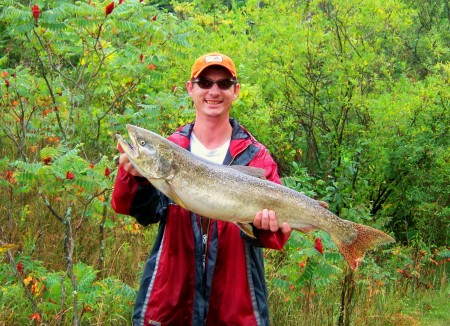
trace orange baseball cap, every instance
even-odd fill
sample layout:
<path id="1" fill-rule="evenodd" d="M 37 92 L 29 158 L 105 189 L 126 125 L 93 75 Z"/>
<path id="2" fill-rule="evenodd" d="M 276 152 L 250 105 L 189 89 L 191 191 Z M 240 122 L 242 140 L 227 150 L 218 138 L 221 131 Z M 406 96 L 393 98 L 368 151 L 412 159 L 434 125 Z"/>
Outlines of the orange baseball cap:
<path id="1" fill-rule="evenodd" d="M 233 77 L 237 78 L 236 68 L 232 59 L 224 54 L 218 53 L 209 53 L 204 55 L 203 55 L 197 59 L 192 67 L 191 72 L 191 79 L 198 77 L 204 69 L 210 66 L 221 66 L 229 70 Z"/>

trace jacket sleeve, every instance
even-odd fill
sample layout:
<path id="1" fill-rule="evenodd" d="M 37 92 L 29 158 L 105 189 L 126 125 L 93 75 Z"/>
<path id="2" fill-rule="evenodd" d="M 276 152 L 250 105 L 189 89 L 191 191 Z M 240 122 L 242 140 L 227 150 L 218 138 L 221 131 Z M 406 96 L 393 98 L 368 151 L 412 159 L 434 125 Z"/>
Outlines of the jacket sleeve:
<path id="1" fill-rule="evenodd" d="M 264 230 L 253 228 L 257 240 L 255 244 L 256 246 L 259 241 L 259 246 L 272 249 L 281 250 L 289 239 L 289 235 L 284 234 L 281 229 L 276 232 L 273 232 L 269 230 Z M 265 175 L 266 179 L 276 183 L 281 184 L 281 180 L 278 174 L 277 169 L 277 165 L 266 148 L 264 146 L 255 157 L 249 164 L 251 166 L 262 168 L 265 170 Z"/>
<path id="2" fill-rule="evenodd" d="M 165 201 L 165 196 L 160 193 L 147 179 L 140 177 L 135 177 L 127 173 L 121 165 L 119 168 L 114 187 L 111 204 L 113 209 L 117 213 L 133 216 L 139 224 L 145 226 L 149 224 L 158 222 L 161 218 L 164 210 L 166 206 Z"/>

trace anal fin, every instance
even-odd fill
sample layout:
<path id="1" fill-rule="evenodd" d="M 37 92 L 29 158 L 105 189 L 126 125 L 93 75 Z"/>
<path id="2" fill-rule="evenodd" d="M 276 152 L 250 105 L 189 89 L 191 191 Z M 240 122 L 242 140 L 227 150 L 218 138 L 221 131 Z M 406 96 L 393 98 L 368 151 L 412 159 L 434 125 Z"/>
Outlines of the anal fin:
<path id="1" fill-rule="evenodd" d="M 253 228 L 251 224 L 245 223 L 236 222 L 235 224 L 248 236 L 252 238 L 256 238 L 253 232 Z"/>

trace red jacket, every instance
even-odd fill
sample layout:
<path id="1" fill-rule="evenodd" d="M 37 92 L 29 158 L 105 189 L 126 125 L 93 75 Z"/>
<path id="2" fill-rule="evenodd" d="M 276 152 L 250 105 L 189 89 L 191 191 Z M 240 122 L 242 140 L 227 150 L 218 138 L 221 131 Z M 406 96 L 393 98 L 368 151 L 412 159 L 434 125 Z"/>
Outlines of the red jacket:
<path id="1" fill-rule="evenodd" d="M 281 249 L 289 238 L 280 231 L 274 233 L 267 231 L 254 229 L 257 240 L 249 238 L 233 223 L 211 220 L 207 234 L 207 246 L 203 246 L 199 216 L 180 207 L 161 194 L 145 179 L 131 176 L 120 167 L 118 173 L 112 198 L 112 206 L 116 212 L 133 216 L 143 225 L 159 222 L 159 232 L 145 267 L 134 310 L 133 325 L 269 325 L 269 315 L 263 263 L 262 247 Z M 266 148 L 234 120 L 230 119 L 233 131 L 229 149 L 224 164 L 245 165 L 263 168 L 267 179 L 280 184 L 276 165 Z M 169 137 L 171 141 L 189 150 L 190 140 L 193 124 L 182 127 Z"/>

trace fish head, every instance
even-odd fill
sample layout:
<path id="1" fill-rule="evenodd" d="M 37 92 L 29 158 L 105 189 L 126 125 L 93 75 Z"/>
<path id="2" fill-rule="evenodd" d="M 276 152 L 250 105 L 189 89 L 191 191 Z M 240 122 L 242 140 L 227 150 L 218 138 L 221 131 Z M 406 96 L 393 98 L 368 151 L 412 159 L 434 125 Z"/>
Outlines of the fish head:
<path id="1" fill-rule="evenodd" d="M 132 125 L 127 125 L 128 134 L 130 139 L 130 144 L 121 136 L 117 135 L 118 141 L 132 164 L 144 177 L 151 179 L 164 179 L 168 178 L 172 175 L 173 161 L 173 150 L 168 140 L 161 136 L 148 130 Z"/>

